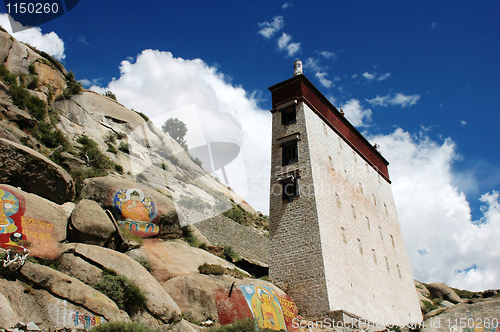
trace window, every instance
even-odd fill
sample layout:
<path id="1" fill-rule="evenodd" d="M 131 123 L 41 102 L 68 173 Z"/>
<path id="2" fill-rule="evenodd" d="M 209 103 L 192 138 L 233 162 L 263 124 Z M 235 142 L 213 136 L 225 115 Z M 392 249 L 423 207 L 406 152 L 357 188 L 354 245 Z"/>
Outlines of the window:
<path id="1" fill-rule="evenodd" d="M 282 180 L 282 186 L 283 200 L 285 200 L 292 201 L 295 197 L 299 195 L 299 181 L 297 177 L 291 176 Z"/>
<path id="2" fill-rule="evenodd" d="M 281 112 L 282 120 L 282 124 L 285 125 L 289 125 L 296 122 L 296 107 L 294 106 L 284 110 Z"/>
<path id="3" fill-rule="evenodd" d="M 284 166 L 292 164 L 298 161 L 298 157 L 297 140 L 293 140 L 295 141 L 288 142 L 282 145 L 282 166 Z"/>

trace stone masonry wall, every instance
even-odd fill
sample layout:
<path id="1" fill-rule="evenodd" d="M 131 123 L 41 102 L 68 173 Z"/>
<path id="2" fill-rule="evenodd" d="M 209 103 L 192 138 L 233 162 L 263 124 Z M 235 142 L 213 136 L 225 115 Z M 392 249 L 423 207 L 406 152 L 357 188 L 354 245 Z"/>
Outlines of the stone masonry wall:
<path id="1" fill-rule="evenodd" d="M 310 165 L 309 149 L 307 142 L 303 105 L 299 104 L 296 109 L 297 122 L 286 126 L 281 124 L 281 113 L 276 111 L 273 115 L 272 134 L 270 216 L 270 266 L 269 275 L 272 280 L 280 285 L 295 302 L 301 314 L 307 317 L 318 317 L 326 315 L 329 309 L 320 233 L 318 222 L 314 190 Z M 299 181 L 300 195 L 290 202 L 282 200 L 282 186 L 278 179 L 280 175 L 293 170 L 300 170 L 300 177 Z M 300 139 L 298 143 L 298 162 L 282 167 L 282 149 L 276 140 L 300 132 Z M 306 194 L 302 188 L 309 188 L 310 192 Z"/>

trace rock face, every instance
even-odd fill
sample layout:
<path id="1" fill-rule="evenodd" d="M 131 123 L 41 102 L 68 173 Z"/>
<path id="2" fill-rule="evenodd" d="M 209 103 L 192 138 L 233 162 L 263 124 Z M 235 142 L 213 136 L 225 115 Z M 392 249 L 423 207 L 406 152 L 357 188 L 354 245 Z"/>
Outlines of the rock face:
<path id="1" fill-rule="evenodd" d="M 77 244 L 75 250 L 77 254 L 102 266 L 108 269 L 115 271 L 118 275 L 122 275 L 127 277 L 139 287 L 146 297 L 148 310 L 156 317 L 166 324 L 174 323 L 181 320 L 181 312 L 179 308 L 169 295 L 160 285 L 146 269 L 133 259 L 116 251 L 95 246 L 81 244 Z"/>
<path id="2" fill-rule="evenodd" d="M 55 259 L 59 257 L 63 251 L 61 242 L 66 240 L 66 232 L 69 215 L 67 210 L 63 207 L 35 195 L 27 193 L 8 185 L 0 185 L 0 200 L 2 204 L 0 206 L 0 220 L 3 219 L 2 232 L 0 235 L 0 247 L 6 248 L 13 247 L 17 247 L 23 243 L 19 241 L 28 242 L 23 245 L 28 246 L 31 251 L 30 255 L 47 259 Z"/>
<path id="3" fill-rule="evenodd" d="M 49 267 L 27 262 L 20 271 L 27 278 L 38 285 L 59 296 L 73 303 L 78 304 L 99 315 L 103 316 L 108 320 L 128 321 L 130 317 L 124 312 L 119 310 L 115 303 L 101 293 L 78 280 L 68 276 Z"/>
<path id="4" fill-rule="evenodd" d="M 447 300 L 454 304 L 464 302 L 450 287 L 445 284 L 441 283 L 432 283 L 428 285 L 428 289 L 430 293 L 431 298 L 440 298 L 444 300 Z"/>
<path id="5" fill-rule="evenodd" d="M 460 303 L 450 308 L 446 309 L 441 313 L 426 319 L 425 320 L 423 325 L 421 331 L 444 332 L 455 331 L 497 331 L 500 327 L 498 320 L 500 319 L 500 300 L 486 300 L 481 302 L 470 304 L 464 303 Z"/>
<path id="6" fill-rule="evenodd" d="M 416 289 L 421 295 L 425 297 L 429 297 L 430 296 L 430 292 L 429 291 L 425 286 L 425 285 L 416 280 L 414 280 Z"/>
<path id="7" fill-rule="evenodd" d="M 2 313 L 0 316 L 0 326 L 13 326 L 22 319 L 19 318 L 19 317 L 12 308 L 10 303 L 6 297 L 0 292 L 0 312 Z"/>
<path id="8" fill-rule="evenodd" d="M 0 138 L 0 169 L 0 183 L 11 184 L 20 187 L 25 191 L 33 193 L 59 204 L 73 200 L 75 196 L 75 190 L 74 183 L 70 175 L 62 168 L 54 163 L 46 157 L 35 151 L 22 145 Z"/>
<path id="9" fill-rule="evenodd" d="M 169 237 L 179 237 L 182 233 L 175 206 L 172 200 L 152 189 L 138 183 L 122 178 L 111 176 L 97 178 L 91 178 L 84 181 L 85 186 L 82 190 L 82 196 L 86 198 L 97 202 L 105 209 L 112 211 L 119 222 L 120 226 L 127 228 L 134 232 L 139 236 L 145 238 L 158 235 Z"/>
<path id="10" fill-rule="evenodd" d="M 141 248 L 132 250 L 127 252 L 128 255 L 134 258 L 142 257 L 147 259 L 151 264 L 153 270 L 152 275 L 161 283 L 177 276 L 181 276 L 198 273 L 198 267 L 203 264 L 211 264 L 220 265 L 225 268 L 231 269 L 235 269 L 235 266 L 224 260 L 211 254 L 206 251 L 197 248 L 193 248 L 183 241 L 179 240 L 165 242 L 152 240 L 144 240 L 144 244 Z"/>
<path id="11" fill-rule="evenodd" d="M 99 245 L 102 246 L 108 242 L 116 231 L 115 226 L 97 202 L 84 199 L 77 204 L 71 215 L 68 231 L 68 241 Z"/>

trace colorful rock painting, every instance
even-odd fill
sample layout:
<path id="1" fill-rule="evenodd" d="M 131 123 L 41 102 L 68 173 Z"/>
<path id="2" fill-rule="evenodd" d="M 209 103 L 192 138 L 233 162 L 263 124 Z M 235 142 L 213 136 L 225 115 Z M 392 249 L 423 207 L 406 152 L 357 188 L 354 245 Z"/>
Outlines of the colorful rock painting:
<path id="1" fill-rule="evenodd" d="M 0 186 L 0 247 L 5 248 L 5 249 L 19 247 L 19 242 L 24 239 L 23 236 L 23 227 L 22 218 L 26 207 L 24 197 L 18 195 L 17 197 L 14 193 L 10 192 L 8 188 Z"/>
<path id="2" fill-rule="evenodd" d="M 295 331 L 298 329 L 292 325 L 292 321 L 297 315 L 297 308 L 291 299 L 285 295 L 279 295 L 269 287 L 252 285 L 247 286 L 241 286 L 234 289 L 229 298 L 229 290 L 214 290 L 214 296 L 216 300 L 219 319 L 221 325 L 229 324 L 241 319 L 250 318 L 255 319 L 259 328 L 265 328 L 275 330 L 280 330 Z"/>
<path id="3" fill-rule="evenodd" d="M 118 217 L 120 226 L 130 230 L 135 235 L 144 238 L 153 236 L 159 233 L 159 226 L 152 222 L 156 217 L 158 212 L 156 205 L 152 197 L 144 193 L 141 189 L 135 188 L 130 188 L 128 189 L 118 189 L 114 195 L 113 200 L 115 211 Z"/>
<path id="4" fill-rule="evenodd" d="M 75 328 L 91 329 L 93 327 L 104 323 L 108 321 L 103 317 L 93 315 L 88 313 L 82 314 L 77 311 L 72 313 L 71 314 L 71 319 Z"/>

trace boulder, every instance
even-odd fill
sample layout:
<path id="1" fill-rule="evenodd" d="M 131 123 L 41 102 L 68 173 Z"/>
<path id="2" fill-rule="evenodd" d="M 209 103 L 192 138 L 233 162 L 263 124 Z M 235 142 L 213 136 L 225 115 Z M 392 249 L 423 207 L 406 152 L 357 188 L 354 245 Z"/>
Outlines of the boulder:
<path id="1" fill-rule="evenodd" d="M 73 329 L 79 329 L 81 332 L 84 328 L 88 329 L 107 321 L 104 317 L 90 311 L 86 308 L 82 306 L 62 298 L 42 288 L 35 287 L 31 284 L 24 283 L 19 280 L 13 281 L 9 281 L 5 279 L 0 279 L 0 290 L 10 302 L 11 307 L 16 309 L 19 318 L 13 325 L 1 325 L 4 327 L 14 327 L 17 322 L 34 322 L 39 327 L 46 331 L 55 331 L 69 331 Z M 0 321 L 4 314 L 3 310 L 0 315 Z"/>
<path id="2" fill-rule="evenodd" d="M 455 305 L 455 304 L 452 303 L 446 300 L 443 300 L 440 305 L 443 307 L 448 308 L 449 308 Z"/>
<path id="3" fill-rule="evenodd" d="M 103 209 L 107 209 L 113 212 L 117 221 L 121 226 L 130 230 L 136 235 L 145 238 L 161 235 L 163 237 L 180 237 L 182 233 L 174 203 L 170 198 L 149 187 L 127 179 L 123 177 L 107 176 L 86 179 L 82 191 L 82 197 L 98 202 Z"/>
<path id="4" fill-rule="evenodd" d="M 60 162 L 62 166 L 66 169 L 79 169 L 86 170 L 91 168 L 87 166 L 86 162 L 80 159 L 69 153 L 65 152 L 61 152 L 60 155 Z"/>
<path id="5" fill-rule="evenodd" d="M 500 299 L 483 301 L 471 304 L 465 303 L 459 303 L 450 308 L 446 308 L 435 310 L 435 314 L 427 316 L 420 331 L 439 332 L 462 331 L 498 331 L 500 325 L 496 326 L 500 317 Z"/>
<path id="6" fill-rule="evenodd" d="M 1 311 L 0 320 L 0 326 L 6 327 L 10 327 L 14 326 L 17 322 L 21 321 L 20 317 L 17 314 L 13 309 L 8 299 L 0 292 L 0 313 Z"/>
<path id="7" fill-rule="evenodd" d="M 12 141 L 16 143 L 21 144 L 21 143 L 17 138 L 17 137 L 7 130 L 3 128 L 0 127 L 0 138 L 3 138 Z"/>
<path id="8" fill-rule="evenodd" d="M 36 195 L 28 193 L 8 185 L 0 185 L 0 200 L 2 201 L 0 213 L 0 220 L 4 220 L 2 223 L 2 233 L 0 233 L 0 247 L 7 248 L 21 245 L 28 246 L 31 251 L 29 255 L 48 259 L 57 259 L 62 253 L 64 249 L 61 243 L 66 240 L 66 233 L 69 215 L 69 209 L 49 201 Z"/>
<path id="9" fill-rule="evenodd" d="M 75 253 L 108 269 L 115 271 L 118 275 L 122 275 L 126 277 L 138 286 L 144 294 L 147 301 L 147 309 L 156 317 L 166 324 L 174 323 L 181 320 L 181 311 L 177 305 L 170 296 L 147 270 L 132 258 L 113 250 L 95 246 L 83 244 L 77 244 L 75 247 Z"/>
<path id="10" fill-rule="evenodd" d="M 116 229 L 113 223 L 98 203 L 94 201 L 84 199 L 77 203 L 76 206 L 71 215 L 68 231 L 68 240 L 74 242 L 93 244 L 101 246 L 105 245 L 109 241 L 116 231 Z"/>
<path id="11" fill-rule="evenodd" d="M 162 283 L 174 277 L 198 273 L 198 267 L 206 263 L 211 264 L 220 265 L 228 269 L 235 269 L 234 265 L 201 249 L 192 247 L 182 240 L 166 241 L 162 241 L 151 239 L 146 239 L 141 248 L 128 251 L 127 255 L 134 258 L 143 257 L 149 261 L 153 269 L 152 274 L 158 282 Z"/>
<path id="12" fill-rule="evenodd" d="M 464 302 L 450 287 L 443 283 L 431 283 L 427 287 L 430 293 L 430 297 L 433 298 L 440 298 L 444 300 L 447 300 L 455 304 L 458 303 Z"/>
<path id="13" fill-rule="evenodd" d="M 41 154 L 29 148 L 5 139 L 0 138 L 0 163 L 2 166 L 0 169 L 0 183 L 4 183 L 19 187 L 25 191 L 33 193 L 59 204 L 73 200 L 75 196 L 75 187 L 72 179 L 68 172 Z"/>
<path id="14" fill-rule="evenodd" d="M 191 275 L 177 276 L 161 284 L 179 306 L 185 316 L 200 322 L 205 321 L 209 319 L 218 322 L 217 306 L 213 294 L 213 290 L 218 289 L 229 289 L 232 283 L 238 279 L 223 275 L 217 276 L 198 274 L 189 274 Z"/>
<path id="15" fill-rule="evenodd" d="M 29 262 L 28 262 L 19 270 L 26 278 L 48 291 L 69 301 L 80 305 L 97 314 L 102 316 L 111 321 L 128 321 L 129 317 L 126 313 L 120 310 L 114 302 L 100 292 L 78 280 L 53 269 L 49 267 Z"/>
<path id="16" fill-rule="evenodd" d="M 37 120 L 30 115 L 27 111 L 19 109 L 18 107 L 14 105 L 10 103 L 4 103 L 0 109 L 1 114 L 7 119 L 17 124 L 22 128 L 34 128 L 36 124 Z M 4 92 L 0 90 L 0 98 Z"/>
<path id="17" fill-rule="evenodd" d="M 80 257 L 76 256 L 72 253 L 67 252 L 62 254 L 58 261 L 59 261 L 59 270 L 67 275 L 75 278 L 83 282 L 83 283 L 92 285 L 98 282 L 102 277 L 102 270 L 94 265 L 88 262 Z"/>
<path id="18" fill-rule="evenodd" d="M 416 290 L 423 296 L 428 298 L 430 296 L 430 292 L 429 291 L 425 286 L 425 285 L 416 280 L 414 280 Z"/>

